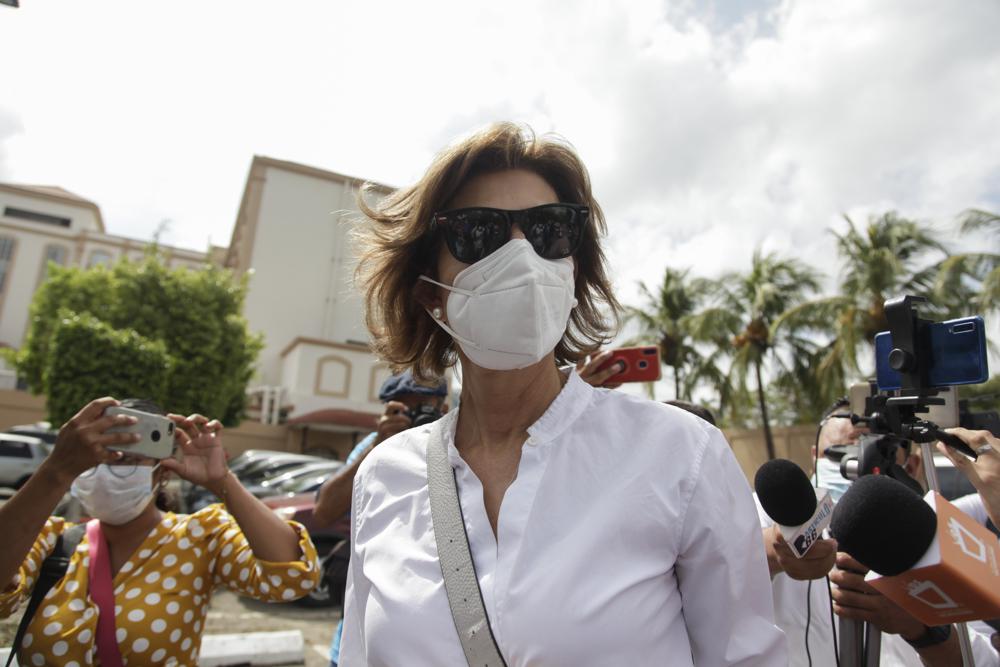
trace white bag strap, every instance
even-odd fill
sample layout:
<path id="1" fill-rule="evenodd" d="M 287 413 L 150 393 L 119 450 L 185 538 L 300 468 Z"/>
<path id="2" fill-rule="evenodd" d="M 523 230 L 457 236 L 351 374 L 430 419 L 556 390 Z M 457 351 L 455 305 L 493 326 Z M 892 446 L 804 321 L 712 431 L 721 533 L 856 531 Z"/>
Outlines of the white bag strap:
<path id="1" fill-rule="evenodd" d="M 469 667 L 506 667 L 489 623 L 470 550 L 458 495 L 455 473 L 450 464 L 447 447 L 443 435 L 443 419 L 431 424 L 427 452 L 427 469 L 431 514 L 440 566 L 453 618 Z"/>

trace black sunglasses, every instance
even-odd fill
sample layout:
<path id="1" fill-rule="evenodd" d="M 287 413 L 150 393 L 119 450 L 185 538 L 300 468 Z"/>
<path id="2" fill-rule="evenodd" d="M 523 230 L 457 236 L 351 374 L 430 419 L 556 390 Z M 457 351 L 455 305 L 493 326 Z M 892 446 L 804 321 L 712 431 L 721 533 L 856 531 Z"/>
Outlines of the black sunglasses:
<path id="1" fill-rule="evenodd" d="M 432 224 L 443 231 L 447 246 L 455 259 L 463 263 L 472 264 L 486 257 L 510 241 L 513 225 L 517 224 L 537 254 L 546 259 L 554 260 L 572 256 L 578 250 L 589 215 L 589 207 L 577 204 L 557 203 L 544 205 L 522 210 L 508 210 L 483 207 L 470 207 L 435 213 L 432 217 Z"/>

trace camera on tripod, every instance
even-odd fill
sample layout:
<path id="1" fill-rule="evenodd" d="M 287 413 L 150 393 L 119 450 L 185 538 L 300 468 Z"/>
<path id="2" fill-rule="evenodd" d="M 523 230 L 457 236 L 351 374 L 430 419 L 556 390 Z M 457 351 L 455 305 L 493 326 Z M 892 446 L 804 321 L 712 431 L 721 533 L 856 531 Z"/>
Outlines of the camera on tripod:
<path id="1" fill-rule="evenodd" d="M 913 305 L 926 300 L 921 297 L 905 296 L 885 301 L 885 311 L 891 330 L 877 335 L 875 339 L 877 381 L 868 384 L 868 392 L 852 396 L 851 419 L 854 424 L 866 424 L 870 432 L 860 437 L 858 445 L 831 451 L 830 456 L 840 455 L 841 475 L 852 481 L 864 475 L 879 474 L 890 476 L 922 495 L 921 486 L 896 462 L 899 449 L 908 450 L 911 442 L 922 443 L 940 441 L 974 459 L 978 456 L 964 441 L 943 431 L 935 421 L 921 417 L 937 407 L 938 414 L 956 413 L 954 421 L 945 426 L 957 425 L 957 404 L 953 387 L 957 385 L 983 383 L 989 378 L 984 323 L 979 315 L 936 323 L 920 318 Z"/>

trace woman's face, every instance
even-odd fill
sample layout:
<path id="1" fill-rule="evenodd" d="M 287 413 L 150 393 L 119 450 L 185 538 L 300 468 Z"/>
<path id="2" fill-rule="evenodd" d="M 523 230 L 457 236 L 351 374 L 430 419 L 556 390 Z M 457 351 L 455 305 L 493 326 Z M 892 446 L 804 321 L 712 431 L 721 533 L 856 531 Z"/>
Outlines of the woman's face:
<path id="1" fill-rule="evenodd" d="M 532 171 L 517 169 L 480 174 L 466 182 L 444 209 L 453 209 L 479 206 L 510 210 L 520 210 L 542 205 L 559 202 L 556 192 L 542 177 Z M 438 281 L 451 286 L 456 276 L 470 265 L 458 261 L 452 256 L 445 243 L 441 242 L 438 256 Z M 525 238 L 521 229 L 516 224 L 511 233 L 511 238 Z M 445 303 L 448 293 L 442 288 L 438 288 L 440 302 Z"/>

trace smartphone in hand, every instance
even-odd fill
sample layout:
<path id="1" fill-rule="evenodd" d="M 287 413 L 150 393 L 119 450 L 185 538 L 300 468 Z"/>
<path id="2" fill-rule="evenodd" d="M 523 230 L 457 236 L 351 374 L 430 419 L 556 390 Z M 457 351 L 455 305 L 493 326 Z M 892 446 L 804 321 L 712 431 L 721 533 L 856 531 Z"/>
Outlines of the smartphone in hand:
<path id="1" fill-rule="evenodd" d="M 122 414 L 134 417 L 138 420 L 135 424 L 128 426 L 120 426 L 109 428 L 107 433 L 120 432 L 127 432 L 138 433 L 141 437 L 139 442 L 128 445 L 119 445 L 108 448 L 126 453 L 146 456 L 157 459 L 167 458 L 171 456 L 174 446 L 174 433 L 175 423 L 165 416 L 123 407 L 112 406 L 105 410 L 105 415 L 117 415 Z"/>
<path id="2" fill-rule="evenodd" d="M 621 348 L 613 350 L 608 360 L 603 364 L 599 370 L 604 370 L 618 363 L 622 363 L 624 370 L 608 379 L 606 384 L 614 384 L 630 382 L 653 382 L 661 379 L 661 367 L 659 346 L 640 346 L 638 347 Z"/>

